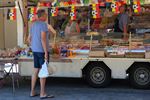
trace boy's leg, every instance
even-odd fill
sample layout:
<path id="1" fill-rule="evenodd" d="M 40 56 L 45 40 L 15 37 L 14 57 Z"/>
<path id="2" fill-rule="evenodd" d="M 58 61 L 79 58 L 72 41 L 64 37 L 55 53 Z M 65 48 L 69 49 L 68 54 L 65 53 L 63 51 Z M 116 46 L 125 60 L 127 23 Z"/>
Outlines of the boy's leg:
<path id="1" fill-rule="evenodd" d="M 31 85 L 31 94 L 29 95 L 33 96 L 37 94 L 35 94 L 35 89 L 37 78 L 38 78 L 39 68 L 34 68 L 34 72 L 32 76 Z"/>
<path id="2" fill-rule="evenodd" d="M 40 81 L 40 85 L 41 89 L 40 93 L 40 97 L 44 97 L 43 96 L 47 95 L 45 90 L 46 78 L 41 78 Z"/>
<path id="3" fill-rule="evenodd" d="M 35 90 L 36 83 L 38 76 L 39 71 L 41 67 L 40 68 L 39 57 L 39 53 L 35 52 L 33 52 L 34 60 L 34 66 L 32 78 L 31 83 L 31 94 L 29 95 L 33 96 L 36 95 Z"/>

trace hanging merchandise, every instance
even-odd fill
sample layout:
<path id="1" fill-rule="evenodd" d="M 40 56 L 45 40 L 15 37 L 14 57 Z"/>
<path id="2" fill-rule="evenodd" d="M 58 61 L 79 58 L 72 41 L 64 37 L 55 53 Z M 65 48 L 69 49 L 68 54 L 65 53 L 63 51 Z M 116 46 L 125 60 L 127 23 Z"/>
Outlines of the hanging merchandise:
<path id="1" fill-rule="evenodd" d="M 92 4 L 92 14 L 93 18 L 96 18 L 94 19 L 99 18 L 100 18 L 100 11 L 99 4 Z"/>
<path id="2" fill-rule="evenodd" d="M 109 3 L 113 1 L 114 0 L 106 0 L 107 3 Z"/>
<path id="3" fill-rule="evenodd" d="M 84 0 L 80 0 L 81 5 L 84 5 Z"/>
<path id="4" fill-rule="evenodd" d="M 99 2 L 99 6 L 101 7 L 105 7 L 106 5 L 106 3 L 104 2 Z"/>
<path id="5" fill-rule="evenodd" d="M 83 0 L 84 5 L 85 4 L 89 4 L 89 1 L 91 0 Z"/>
<path id="6" fill-rule="evenodd" d="M 131 1 L 129 0 L 127 0 L 127 4 L 130 5 L 131 5 Z"/>
<path id="7" fill-rule="evenodd" d="M 56 0 L 55 0 L 50 4 L 54 7 L 55 6 L 58 6 L 58 1 Z"/>
<path id="8" fill-rule="evenodd" d="M 58 0 L 57 2 L 57 6 L 66 7 L 72 4 L 72 2 L 70 1 L 64 1 Z"/>
<path id="9" fill-rule="evenodd" d="M 76 20 L 76 7 L 75 6 L 71 6 L 71 13 L 70 11 L 71 20 Z"/>
<path id="10" fill-rule="evenodd" d="M 72 1 L 70 0 L 68 0 L 68 4 L 71 5 L 72 5 Z"/>
<path id="11" fill-rule="evenodd" d="M 10 8 L 12 9 L 8 9 L 7 15 L 7 19 L 10 20 L 16 20 L 16 9 L 14 8 Z"/>
<path id="12" fill-rule="evenodd" d="M 95 3 L 93 4 L 98 4 L 98 0 L 90 0 L 90 3 L 92 4 Z"/>
<path id="13" fill-rule="evenodd" d="M 51 3 L 50 5 L 50 2 L 39 2 L 38 5 L 40 7 L 50 7 Z"/>
<path id="14" fill-rule="evenodd" d="M 28 21 L 34 21 L 36 19 L 36 15 L 37 9 L 36 7 L 31 7 L 33 8 L 28 8 Z"/>
<path id="15" fill-rule="evenodd" d="M 141 8 L 140 4 L 140 0 L 134 0 L 133 3 L 133 7 L 134 13 L 136 13 L 140 12 Z"/>
<path id="16" fill-rule="evenodd" d="M 57 16 L 58 14 L 58 7 L 52 7 L 51 10 L 51 16 Z"/>
<path id="17" fill-rule="evenodd" d="M 118 14 L 119 12 L 119 6 L 120 6 L 119 2 L 115 1 L 114 0 L 111 4 L 111 6 L 112 12 Z"/>
<path id="18" fill-rule="evenodd" d="M 144 0 L 140 0 L 140 4 L 143 5 L 144 5 L 145 0 L 144 2 Z M 150 1 L 149 0 L 149 2 L 150 2 Z"/>
<path id="19" fill-rule="evenodd" d="M 119 1 L 123 6 L 123 4 L 127 4 L 128 1 L 131 1 L 129 0 L 121 0 Z"/>
<path id="20" fill-rule="evenodd" d="M 61 2 L 58 4 L 62 7 L 65 5 L 63 4 L 65 3 Z"/>
<path id="21" fill-rule="evenodd" d="M 77 0 L 71 0 L 72 4 L 72 5 L 76 5 L 77 4 Z"/>
<path id="22" fill-rule="evenodd" d="M 65 1 L 67 2 L 64 2 L 64 6 L 67 7 L 65 6 L 69 6 L 69 2 Z"/>

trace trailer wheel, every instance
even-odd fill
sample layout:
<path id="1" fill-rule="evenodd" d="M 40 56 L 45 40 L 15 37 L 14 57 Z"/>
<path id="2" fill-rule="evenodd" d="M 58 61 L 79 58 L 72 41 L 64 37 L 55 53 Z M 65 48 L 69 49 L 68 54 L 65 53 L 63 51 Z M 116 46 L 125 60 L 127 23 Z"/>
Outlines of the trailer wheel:
<path id="1" fill-rule="evenodd" d="M 103 87 L 107 86 L 110 82 L 111 78 L 111 74 L 109 69 L 107 67 L 98 65 L 99 64 L 93 64 L 89 65 L 89 66 L 86 71 L 86 79 L 90 86 L 91 85 L 93 87 Z"/>
<path id="2" fill-rule="evenodd" d="M 150 68 L 148 66 L 140 64 L 137 65 L 130 70 L 130 75 L 129 76 L 131 85 L 135 87 L 135 88 L 139 88 L 144 89 L 149 88 L 150 82 Z"/>

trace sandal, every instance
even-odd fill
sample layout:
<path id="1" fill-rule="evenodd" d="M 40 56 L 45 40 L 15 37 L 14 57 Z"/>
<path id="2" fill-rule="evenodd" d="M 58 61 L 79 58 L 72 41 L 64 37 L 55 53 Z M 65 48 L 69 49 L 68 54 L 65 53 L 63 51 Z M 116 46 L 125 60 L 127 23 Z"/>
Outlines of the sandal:
<path id="1" fill-rule="evenodd" d="M 50 98 L 54 98 L 54 95 L 46 95 L 39 98 L 41 99 L 45 99 Z"/>
<path id="2" fill-rule="evenodd" d="M 30 94 L 30 97 L 35 97 L 41 95 L 37 93 L 36 93 L 33 95 Z"/>

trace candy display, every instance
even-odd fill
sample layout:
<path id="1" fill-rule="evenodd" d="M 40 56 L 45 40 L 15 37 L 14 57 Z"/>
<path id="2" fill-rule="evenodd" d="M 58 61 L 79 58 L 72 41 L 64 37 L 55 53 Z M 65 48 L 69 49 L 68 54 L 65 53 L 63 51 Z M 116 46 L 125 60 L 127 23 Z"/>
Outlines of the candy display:
<path id="1" fill-rule="evenodd" d="M 1 50 L 0 51 L 0 58 L 13 58 L 20 54 L 21 53 L 21 49 L 19 48 L 12 48 L 14 49 Z"/>
<path id="2" fill-rule="evenodd" d="M 0 50 L 0 58 L 10 58 L 23 57 L 32 57 L 32 52 L 31 48 L 28 47 L 24 48 L 16 47 L 12 49 Z"/>
<path id="3" fill-rule="evenodd" d="M 54 44 L 53 42 L 49 44 L 50 46 L 50 53 L 51 57 L 54 57 L 58 59 L 61 58 L 74 57 L 82 55 L 86 55 L 90 57 L 114 57 L 117 58 L 115 57 L 123 58 L 121 57 L 131 58 L 135 57 L 135 58 L 139 57 L 140 58 L 144 58 L 144 57 L 148 58 L 150 56 L 148 56 L 150 49 L 150 45 L 147 45 L 150 43 L 145 44 L 144 40 L 149 38 L 149 34 L 146 34 L 142 36 L 140 36 L 132 34 L 128 41 L 126 41 L 122 39 L 117 38 L 113 38 L 108 34 L 104 34 L 97 32 L 90 32 L 85 35 L 88 36 L 91 34 L 95 36 L 96 36 L 99 34 L 103 35 L 101 36 L 101 40 L 93 40 L 90 42 L 91 40 L 86 40 L 83 38 L 75 40 L 76 39 L 64 39 L 56 38 L 56 42 Z M 32 58 L 33 56 L 31 48 L 27 46 L 25 46 L 21 48 L 20 47 L 16 47 L 12 49 L 2 50 L 0 50 L 0 58 L 11 58 L 20 57 L 24 57 L 28 58 L 28 57 Z M 90 44 L 91 42 L 91 51 L 90 48 Z"/>

